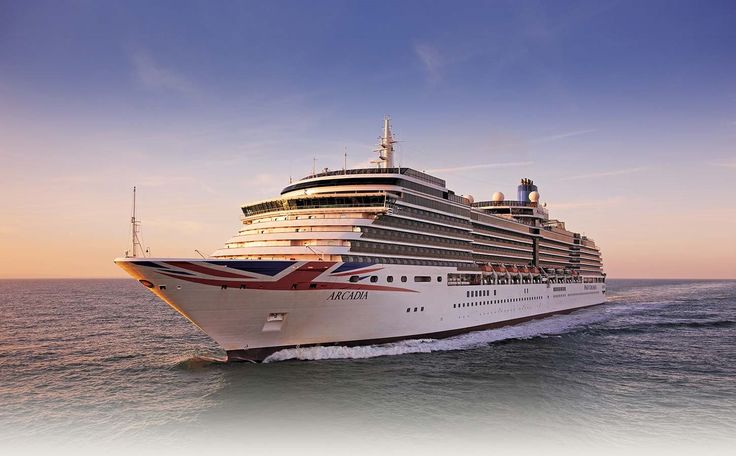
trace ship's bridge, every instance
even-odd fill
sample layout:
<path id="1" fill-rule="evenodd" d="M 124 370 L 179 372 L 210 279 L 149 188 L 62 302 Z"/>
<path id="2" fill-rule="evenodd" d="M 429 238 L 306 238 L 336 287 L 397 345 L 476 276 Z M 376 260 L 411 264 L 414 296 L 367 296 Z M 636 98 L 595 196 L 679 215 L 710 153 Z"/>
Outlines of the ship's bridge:
<path id="1" fill-rule="evenodd" d="M 444 180 L 410 168 L 362 168 L 327 171 L 310 175 L 284 188 L 280 194 L 284 196 L 292 196 L 297 194 L 344 191 L 359 191 L 369 187 L 375 190 L 386 190 L 399 192 L 406 189 L 459 203 L 467 203 L 462 198 L 446 188 L 446 184 Z"/>

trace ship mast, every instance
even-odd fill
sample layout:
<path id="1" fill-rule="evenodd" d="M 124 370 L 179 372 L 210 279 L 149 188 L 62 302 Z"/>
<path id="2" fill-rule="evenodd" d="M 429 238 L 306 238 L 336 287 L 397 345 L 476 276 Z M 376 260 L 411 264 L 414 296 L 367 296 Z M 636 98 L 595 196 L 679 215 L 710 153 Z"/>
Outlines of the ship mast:
<path id="1" fill-rule="evenodd" d="M 379 149 L 376 149 L 376 152 L 379 152 L 379 156 L 377 160 L 373 160 L 372 163 L 376 163 L 379 168 L 393 168 L 394 166 L 393 156 L 394 152 L 393 144 L 396 143 L 392 136 L 390 125 L 390 116 L 384 116 L 384 124 L 383 135 L 381 138 L 379 145 Z"/>
<path id="2" fill-rule="evenodd" d="M 138 251 L 141 250 L 141 244 L 139 235 L 140 231 L 140 222 L 136 218 L 136 188 L 134 185 L 133 190 L 133 206 L 131 220 L 132 249 L 132 253 L 131 257 L 135 258 L 138 257 Z"/>

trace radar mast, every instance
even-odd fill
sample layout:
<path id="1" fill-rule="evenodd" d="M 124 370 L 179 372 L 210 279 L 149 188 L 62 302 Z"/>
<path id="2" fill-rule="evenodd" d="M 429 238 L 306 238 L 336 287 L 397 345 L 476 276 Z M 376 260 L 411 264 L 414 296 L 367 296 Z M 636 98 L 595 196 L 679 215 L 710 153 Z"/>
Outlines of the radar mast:
<path id="1" fill-rule="evenodd" d="M 379 148 L 375 151 L 379 153 L 378 159 L 371 162 L 376 163 L 380 169 L 393 168 L 394 166 L 393 156 L 394 152 L 393 144 L 396 143 L 392 136 L 390 125 L 390 116 L 384 116 L 384 124 L 383 135 L 380 139 Z"/>
<path id="2" fill-rule="evenodd" d="M 134 185 L 133 190 L 133 204 L 131 220 L 132 249 L 131 255 L 128 256 L 134 258 L 138 257 L 138 252 L 142 250 L 140 239 L 140 221 L 136 219 L 136 188 Z"/>

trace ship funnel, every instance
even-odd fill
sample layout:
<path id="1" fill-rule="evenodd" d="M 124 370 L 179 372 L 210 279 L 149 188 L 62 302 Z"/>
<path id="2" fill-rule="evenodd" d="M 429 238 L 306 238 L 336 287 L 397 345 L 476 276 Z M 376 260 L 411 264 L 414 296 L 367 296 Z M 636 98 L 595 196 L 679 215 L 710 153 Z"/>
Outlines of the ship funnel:
<path id="1" fill-rule="evenodd" d="M 532 180 L 527 178 L 523 178 L 518 188 L 518 201 L 526 202 L 530 202 L 529 195 L 533 192 L 537 192 L 537 187 Z"/>

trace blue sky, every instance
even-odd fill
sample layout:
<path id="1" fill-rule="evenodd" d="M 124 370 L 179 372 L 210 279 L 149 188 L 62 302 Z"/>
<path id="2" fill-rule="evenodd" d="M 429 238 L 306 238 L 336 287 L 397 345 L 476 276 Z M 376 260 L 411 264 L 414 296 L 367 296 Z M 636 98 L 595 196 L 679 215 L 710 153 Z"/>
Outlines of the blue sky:
<path id="1" fill-rule="evenodd" d="M 553 214 L 568 221 L 569 228 L 587 232 L 600 243 L 613 276 L 647 275 L 634 260 L 661 254 L 661 263 L 677 262 L 672 252 L 699 252 L 690 268 L 666 270 L 668 275 L 691 276 L 735 266 L 736 246 L 718 227 L 736 220 L 733 183 L 736 173 L 736 2 L 559 2 L 184 2 L 0 1 L 0 157 L 4 190 L 0 207 L 11 221 L 0 232 L 0 241 L 24 269 L 0 269 L 0 276 L 54 275 L 33 269 L 18 246 L 29 245 L 70 258 L 70 270 L 85 271 L 83 264 L 105 262 L 100 274 L 117 274 L 107 259 L 124 251 L 130 186 L 140 186 L 145 238 L 157 253 L 190 256 L 194 248 L 214 250 L 236 229 L 240 203 L 272 196 L 292 177 L 307 175 L 316 156 L 318 167 L 340 167 L 346 148 L 350 165 L 368 164 L 385 113 L 393 117 L 401 164 L 437 173 L 456 191 L 484 198 L 499 189 L 511 195 L 520 176 L 534 178 Z"/>

